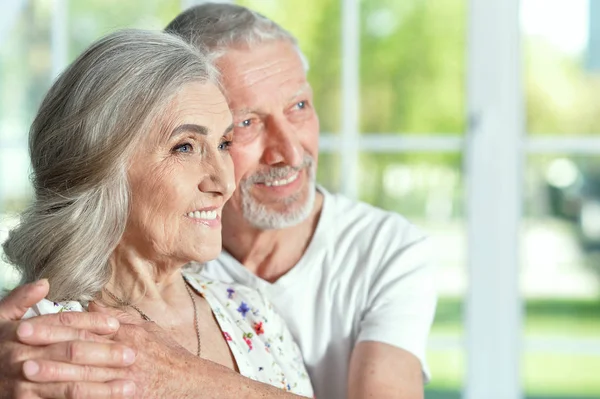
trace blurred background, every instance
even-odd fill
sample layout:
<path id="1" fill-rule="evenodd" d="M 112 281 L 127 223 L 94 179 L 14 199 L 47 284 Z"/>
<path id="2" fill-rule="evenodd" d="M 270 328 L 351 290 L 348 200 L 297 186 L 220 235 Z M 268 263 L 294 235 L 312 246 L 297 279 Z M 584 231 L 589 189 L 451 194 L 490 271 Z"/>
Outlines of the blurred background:
<path id="1" fill-rule="evenodd" d="M 433 236 L 440 300 L 428 355 L 433 378 L 425 393 L 428 399 L 600 398 L 600 135 L 600 0 L 302 0 L 238 0 L 278 22 L 294 34 L 312 64 L 309 73 L 322 126 L 319 180 L 322 185 L 406 216 Z M 162 0 L 4 0 L 0 6 L 0 241 L 32 197 L 28 177 L 27 132 L 36 109 L 54 77 L 90 43 L 102 35 L 120 27 L 161 29 L 184 8 L 200 1 Z M 499 84 L 477 72 L 490 56 L 509 87 L 517 87 L 497 101 L 514 106 L 511 112 L 498 111 L 493 135 L 503 135 L 503 120 L 513 119 L 498 151 L 478 176 L 468 154 L 497 142 L 485 135 L 473 140 L 481 106 L 472 91 Z M 470 213 L 468 205 L 513 222 L 515 234 L 493 235 L 495 227 Z M 497 369 L 486 371 L 493 376 L 486 388 L 477 388 L 477 364 L 493 364 L 494 351 L 498 351 Z M 504 316 L 508 321 L 507 333 L 485 345 L 486 323 L 501 323 Z M 505 376 L 515 395 L 489 394 L 495 375 Z M 18 281 L 13 269 L 0 261 L 0 288 L 10 288 Z M 491 247 L 490 257 L 508 252 L 506 269 L 497 263 L 473 262 Z M 487 41 L 515 49 L 516 57 L 485 51 Z M 516 200 L 506 206 L 476 193 L 498 192 Z M 475 291 L 474 287 L 485 286 L 486 267 L 492 276 L 501 276 L 492 290 Z M 502 24 L 486 23 L 500 17 Z"/>

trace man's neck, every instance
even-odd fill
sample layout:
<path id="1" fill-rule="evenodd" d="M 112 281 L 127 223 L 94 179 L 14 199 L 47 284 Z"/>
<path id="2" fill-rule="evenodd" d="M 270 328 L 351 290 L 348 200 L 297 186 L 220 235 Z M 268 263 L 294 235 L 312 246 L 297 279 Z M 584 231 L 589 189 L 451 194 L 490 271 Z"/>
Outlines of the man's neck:
<path id="1" fill-rule="evenodd" d="M 250 272 L 267 281 L 274 282 L 293 268 L 301 259 L 311 241 L 319 220 L 323 204 L 323 195 L 317 191 L 313 209 L 309 217 L 299 224 L 285 229 L 259 230 L 248 225 L 240 226 L 223 226 L 223 246 L 230 254 L 247 268 Z"/>

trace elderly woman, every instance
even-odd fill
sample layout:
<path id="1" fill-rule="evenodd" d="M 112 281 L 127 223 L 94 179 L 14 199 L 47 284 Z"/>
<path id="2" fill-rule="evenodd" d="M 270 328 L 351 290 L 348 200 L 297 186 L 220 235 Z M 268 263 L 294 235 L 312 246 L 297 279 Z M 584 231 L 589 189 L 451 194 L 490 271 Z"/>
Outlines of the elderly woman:
<path id="1" fill-rule="evenodd" d="M 30 131 L 30 153 L 33 169 L 34 201 L 3 246 L 7 257 L 22 273 L 25 283 L 47 277 L 51 288 L 48 298 L 29 310 L 29 316 L 65 311 L 83 311 L 90 300 L 122 308 L 139 318 L 153 322 L 170 333 L 173 339 L 193 354 L 239 371 L 244 376 L 303 395 L 312 396 L 312 389 L 298 349 L 283 322 L 260 293 L 249 288 L 204 280 L 185 265 L 191 262 L 201 263 L 215 258 L 221 250 L 221 210 L 234 189 L 232 162 L 228 151 L 232 138 L 232 120 L 226 101 L 217 84 L 216 71 L 204 55 L 179 39 L 164 33 L 129 30 L 111 34 L 92 45 L 60 76 L 43 101 Z"/>

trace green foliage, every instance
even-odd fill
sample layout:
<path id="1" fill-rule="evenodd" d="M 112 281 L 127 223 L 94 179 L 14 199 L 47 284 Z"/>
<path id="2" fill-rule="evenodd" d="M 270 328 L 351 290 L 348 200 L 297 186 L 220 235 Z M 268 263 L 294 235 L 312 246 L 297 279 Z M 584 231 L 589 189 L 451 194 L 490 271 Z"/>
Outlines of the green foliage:
<path id="1" fill-rule="evenodd" d="M 466 13 L 464 0 L 415 0 L 409 1 L 379 0 L 363 2 L 361 33 L 361 130 L 366 133 L 371 132 L 399 134 L 404 133 L 438 133 L 461 134 L 464 130 L 465 108 L 465 89 L 464 74 Z"/>
<path id="2" fill-rule="evenodd" d="M 594 299 L 558 299 L 547 298 L 543 299 L 529 299 L 525 301 L 524 318 L 524 333 L 526 337 L 531 338 L 543 336 L 578 338 L 597 338 L 600 330 L 600 303 Z M 462 298 L 446 298 L 439 298 L 432 335 L 449 335 L 458 336 L 463 334 L 464 303 Z"/>
<path id="3" fill-rule="evenodd" d="M 600 90 L 600 75 L 586 70 L 583 64 L 583 55 L 577 56 L 562 53 L 549 43 L 540 38 L 532 37 L 525 42 L 525 94 L 528 132 L 535 134 L 550 134 L 571 135 L 592 134 L 600 132 L 600 102 L 597 94 Z"/>
<path id="4" fill-rule="evenodd" d="M 526 399 L 597 399 L 600 394 L 600 381 L 597 377 L 596 371 L 600 366 L 600 357 L 576 354 L 525 353 L 519 366 L 522 371 L 522 383 Z M 463 385 L 466 381 L 466 364 L 465 353 L 460 350 L 441 350 L 437 351 L 429 351 L 427 358 L 433 377 L 432 381 L 425 389 L 425 399 L 460 399 Z"/>
<path id="5" fill-rule="evenodd" d="M 130 0 L 126 1 L 112 0 L 87 0 L 85 1 L 69 1 L 68 19 L 69 49 L 69 56 L 72 60 L 78 55 L 92 42 L 100 37 L 117 29 L 128 28 L 137 28 L 161 30 L 180 12 L 180 0 Z"/>

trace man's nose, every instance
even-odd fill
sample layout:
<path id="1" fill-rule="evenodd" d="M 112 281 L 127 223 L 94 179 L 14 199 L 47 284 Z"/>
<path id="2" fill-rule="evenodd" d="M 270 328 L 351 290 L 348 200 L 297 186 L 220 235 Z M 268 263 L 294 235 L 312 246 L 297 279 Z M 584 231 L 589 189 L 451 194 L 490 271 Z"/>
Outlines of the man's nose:
<path id="1" fill-rule="evenodd" d="M 297 167 L 302 164 L 304 151 L 299 138 L 298 132 L 295 126 L 287 121 L 286 117 L 273 117 L 268 120 L 265 127 L 265 148 L 262 160 L 264 164 L 275 166 L 281 164 Z"/>

